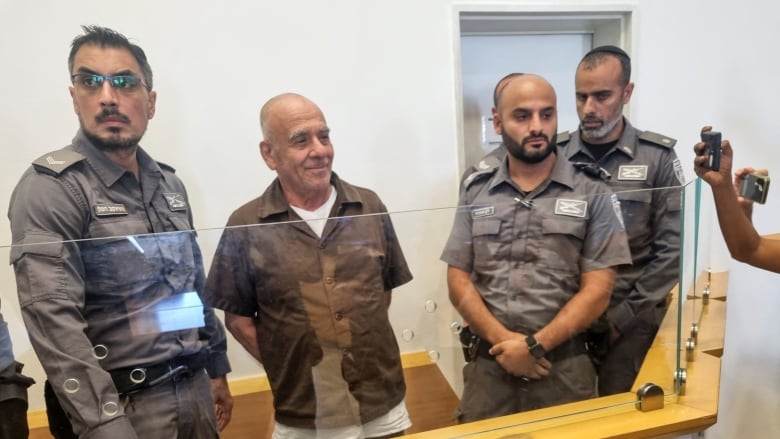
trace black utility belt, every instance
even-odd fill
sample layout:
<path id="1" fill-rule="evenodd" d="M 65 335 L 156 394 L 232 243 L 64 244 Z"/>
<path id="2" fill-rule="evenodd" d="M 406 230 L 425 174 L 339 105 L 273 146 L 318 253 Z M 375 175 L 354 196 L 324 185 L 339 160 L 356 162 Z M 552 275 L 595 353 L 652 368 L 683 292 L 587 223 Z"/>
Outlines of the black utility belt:
<path id="1" fill-rule="evenodd" d="M 477 357 L 481 357 L 495 361 L 495 357 L 488 352 L 492 346 L 486 341 L 475 334 L 473 334 L 467 326 L 462 331 L 460 335 L 462 345 L 466 361 L 472 361 Z M 583 335 L 577 335 L 558 346 L 546 354 L 545 358 L 554 363 L 562 360 L 587 353 L 587 347 Z"/>
<path id="2" fill-rule="evenodd" d="M 207 360 L 207 354 L 202 352 L 196 354 L 180 356 L 170 360 L 152 365 L 131 367 L 111 370 L 109 372 L 120 396 L 128 395 L 153 386 L 168 382 L 176 382 L 190 378 L 196 373 L 205 368 Z"/>

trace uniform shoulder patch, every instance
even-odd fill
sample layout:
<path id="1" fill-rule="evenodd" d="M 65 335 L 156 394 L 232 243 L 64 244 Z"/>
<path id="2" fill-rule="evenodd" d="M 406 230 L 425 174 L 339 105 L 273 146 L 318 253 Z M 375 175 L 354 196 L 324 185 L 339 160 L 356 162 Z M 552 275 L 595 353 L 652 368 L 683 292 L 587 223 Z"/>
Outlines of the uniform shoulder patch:
<path id="1" fill-rule="evenodd" d="M 63 149 L 45 154 L 32 162 L 32 164 L 36 171 L 46 173 L 53 175 L 58 175 L 71 166 L 85 159 L 85 156 L 69 149 Z"/>
<path id="2" fill-rule="evenodd" d="M 571 140 L 571 136 L 568 131 L 564 131 L 564 132 L 557 133 L 557 139 L 556 141 L 557 145 L 564 145 L 569 142 L 570 138 Z"/>
<path id="3" fill-rule="evenodd" d="M 671 138 L 655 132 L 649 131 L 644 131 L 639 135 L 639 139 L 660 146 L 670 148 L 674 147 L 676 143 L 676 139 Z"/>

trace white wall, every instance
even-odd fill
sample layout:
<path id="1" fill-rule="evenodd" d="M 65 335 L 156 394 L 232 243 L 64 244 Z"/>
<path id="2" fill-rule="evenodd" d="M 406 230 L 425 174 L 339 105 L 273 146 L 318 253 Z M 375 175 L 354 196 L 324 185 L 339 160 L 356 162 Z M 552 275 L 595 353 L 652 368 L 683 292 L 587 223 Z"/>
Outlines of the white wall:
<path id="1" fill-rule="evenodd" d="M 676 137 L 684 169 L 691 179 L 691 148 L 702 125 L 712 122 L 735 144 L 738 163 L 780 169 L 780 153 L 771 141 L 780 135 L 773 104 L 779 99 L 776 47 L 780 31 L 775 23 L 780 7 L 760 1 L 695 0 L 582 1 L 509 1 L 399 0 L 382 2 L 353 0 L 272 2 L 234 1 L 221 2 L 136 0 L 123 6 L 109 2 L 0 0 L 0 138 L 4 144 L 0 164 L 0 206 L 7 206 L 11 189 L 29 161 L 48 150 L 67 144 L 78 126 L 67 93 L 66 57 L 70 40 L 80 31 L 78 24 L 97 23 L 118 29 L 144 46 L 155 71 L 159 110 L 143 143 L 157 159 L 174 164 L 189 188 L 198 228 L 220 227 L 234 207 L 260 193 L 273 177 L 258 157 L 257 111 L 264 100 L 282 91 L 297 91 L 320 103 L 331 125 L 337 153 L 335 168 L 346 180 L 376 189 L 392 211 L 413 211 L 455 205 L 459 171 L 457 113 L 454 6 L 491 5 L 497 9 L 524 10 L 608 9 L 635 4 L 633 21 L 634 91 L 631 120 L 638 126 Z M 769 314 L 780 308 L 780 294 L 769 286 L 777 277 L 733 264 L 719 425 L 712 429 L 712 437 L 750 436 L 744 429 L 752 425 L 764 437 L 777 436 L 778 380 L 778 320 Z M 417 280 L 396 292 L 392 315 L 400 328 L 421 328 L 415 341 L 425 348 L 452 343 L 447 327 L 454 316 L 448 311 L 442 264 L 437 261 L 439 247 L 449 228 L 448 212 L 406 212 L 393 216 Z M 40 382 L 44 380 L 18 320 L 11 268 L 0 270 L 4 316 L 11 322 L 17 354 Z M 771 232 L 780 206 L 771 193 L 769 204 L 757 210 L 756 221 L 762 231 Z M 713 241 L 710 258 L 716 269 L 731 265 L 723 253 L 716 224 L 702 229 Z M 256 366 L 237 354 L 232 361 L 239 374 L 256 373 Z M 205 254 L 212 254 L 218 231 L 201 234 Z M 10 244 L 7 220 L 0 219 L 0 245 Z M 427 299 L 439 303 L 438 314 L 428 315 L 421 308 Z M 41 408 L 40 387 L 32 388 L 32 408 Z M 447 367 L 457 366 L 452 345 Z"/>

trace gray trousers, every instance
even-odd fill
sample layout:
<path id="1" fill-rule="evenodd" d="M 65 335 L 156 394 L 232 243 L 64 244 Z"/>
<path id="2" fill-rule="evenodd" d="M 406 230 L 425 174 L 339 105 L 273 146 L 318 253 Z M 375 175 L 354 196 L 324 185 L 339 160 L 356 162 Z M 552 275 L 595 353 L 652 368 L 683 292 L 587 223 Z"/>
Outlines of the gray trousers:
<path id="1" fill-rule="evenodd" d="M 465 365 L 463 370 L 464 380 L 464 389 L 460 404 L 456 412 L 456 419 L 462 423 L 511 414 L 596 397 L 596 374 L 592 363 L 587 354 L 580 354 L 559 361 L 553 364 L 550 375 L 540 380 L 527 381 L 508 374 L 495 360 L 479 357 Z"/>
<path id="2" fill-rule="evenodd" d="M 215 408 L 211 394 L 210 381 L 204 369 L 191 378 L 173 382 L 167 382 L 123 398 L 126 413 L 139 438 L 180 439 L 212 439 L 220 437 L 216 427 Z"/>
<path id="3" fill-rule="evenodd" d="M 651 310 L 639 317 L 636 325 L 628 331 L 620 336 L 615 343 L 611 345 L 606 356 L 598 368 L 598 384 L 599 396 L 604 396 L 631 391 L 632 387 L 647 353 L 654 339 L 659 328 L 658 324 L 665 311 L 664 307 Z"/>
<path id="4" fill-rule="evenodd" d="M 204 369 L 192 377 L 174 382 L 168 382 L 146 389 L 123 398 L 125 413 L 139 438 L 180 439 L 213 439 L 219 437 L 216 426 L 216 415 L 210 387 L 210 381 Z M 44 392 L 46 399 L 49 427 L 53 437 L 57 439 L 74 439 L 78 437 L 73 431 L 67 416 L 60 405 L 47 380 Z"/>

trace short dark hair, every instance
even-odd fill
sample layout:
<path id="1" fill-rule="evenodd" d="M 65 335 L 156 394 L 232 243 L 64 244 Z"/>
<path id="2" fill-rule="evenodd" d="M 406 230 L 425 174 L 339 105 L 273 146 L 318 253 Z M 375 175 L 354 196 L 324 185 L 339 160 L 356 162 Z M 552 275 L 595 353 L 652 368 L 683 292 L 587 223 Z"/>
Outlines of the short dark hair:
<path id="1" fill-rule="evenodd" d="M 614 57 L 621 63 L 621 77 L 620 79 L 623 86 L 627 85 L 630 81 L 631 71 L 631 61 L 629 55 L 619 47 L 611 45 L 607 45 L 594 48 L 584 55 L 584 56 L 580 62 L 580 65 L 589 70 L 593 69 L 599 65 L 608 57 Z"/>
<path id="2" fill-rule="evenodd" d="M 142 71 L 147 90 L 151 91 L 153 86 L 153 73 L 142 48 L 137 45 L 132 43 L 122 34 L 111 29 L 94 25 L 85 26 L 81 26 L 85 34 L 77 36 L 73 39 L 68 60 L 69 73 L 73 74 L 73 68 L 75 55 L 82 46 L 88 44 L 93 44 L 102 47 L 122 48 L 126 49 L 131 53 L 138 63 Z"/>
<path id="3" fill-rule="evenodd" d="M 493 97 L 493 103 L 495 108 L 497 108 L 500 95 L 506 85 L 509 81 L 507 80 L 514 78 L 514 77 L 523 75 L 524 73 L 513 72 L 506 75 L 499 80 L 496 84 L 494 88 Z"/>

